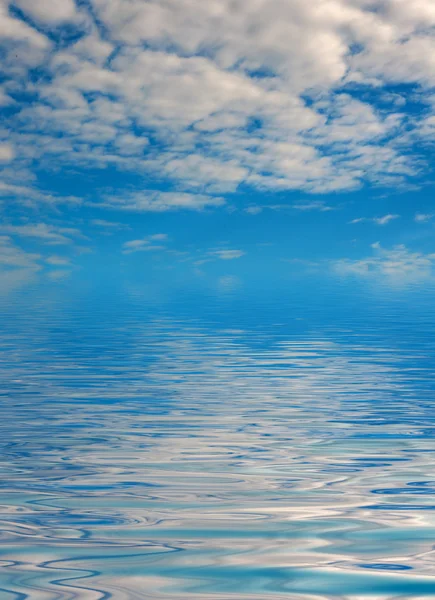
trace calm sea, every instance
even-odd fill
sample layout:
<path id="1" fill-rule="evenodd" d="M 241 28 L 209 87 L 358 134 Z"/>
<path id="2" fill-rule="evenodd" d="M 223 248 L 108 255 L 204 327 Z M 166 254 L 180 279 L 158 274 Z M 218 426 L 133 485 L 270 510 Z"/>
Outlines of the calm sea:
<path id="1" fill-rule="evenodd" d="M 42 600 L 229 599 L 422 598 L 435 596 L 435 342 L 434 295 L 394 290 L 387 293 L 303 290 L 299 285 L 282 293 L 244 291 L 229 285 L 218 293 L 170 293 L 156 298 L 150 287 L 128 286 L 108 290 L 76 287 L 61 282 L 8 293 L 1 298 L 0 377 L 0 598 Z"/>

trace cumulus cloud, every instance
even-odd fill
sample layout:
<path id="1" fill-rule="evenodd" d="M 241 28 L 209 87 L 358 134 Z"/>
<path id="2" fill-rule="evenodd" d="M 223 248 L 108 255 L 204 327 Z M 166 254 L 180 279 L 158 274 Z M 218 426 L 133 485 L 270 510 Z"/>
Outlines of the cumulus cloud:
<path id="1" fill-rule="evenodd" d="M 12 15 L 9 9 L 10 9 L 11 3 L 6 0 L 1 0 L 0 5 L 0 34 L 1 38 L 10 42 L 14 42 L 29 46 L 34 50 L 48 48 L 50 44 L 47 38 L 42 34 L 22 20 Z"/>
<path id="2" fill-rule="evenodd" d="M 8 0 L 0 0 L 0 41 L 6 54 L 3 98 L 16 104 L 6 133 L 13 143 L 16 163 L 27 167 L 36 164 L 42 170 L 68 164 L 77 168 L 106 167 L 132 171 L 148 179 L 170 182 L 176 193 L 163 195 L 141 194 L 111 203 L 119 209 L 159 211 L 223 206 L 222 194 L 235 191 L 242 185 L 261 190 L 302 190 L 315 193 L 356 189 L 365 181 L 378 185 L 398 184 L 419 171 L 412 156 L 412 147 L 421 136 L 432 136 L 435 108 L 411 112 L 398 94 L 386 94 L 384 87 L 398 83 L 416 87 L 424 105 L 435 82 L 435 19 L 432 0 L 312 0 L 255 0 L 246 4 L 229 0 L 158 0 L 98 0 L 77 4 L 72 0 L 15 0 L 24 20 Z M 42 76 L 29 83 L 28 69 L 37 66 Z M 71 35 L 61 35 L 65 24 Z M 22 91 L 26 92 L 26 102 L 20 101 Z"/>
<path id="3" fill-rule="evenodd" d="M 27 15 L 36 21 L 43 24 L 54 25 L 74 20 L 77 16 L 77 11 L 76 6 L 73 0 L 15 0 L 15 4 Z"/>

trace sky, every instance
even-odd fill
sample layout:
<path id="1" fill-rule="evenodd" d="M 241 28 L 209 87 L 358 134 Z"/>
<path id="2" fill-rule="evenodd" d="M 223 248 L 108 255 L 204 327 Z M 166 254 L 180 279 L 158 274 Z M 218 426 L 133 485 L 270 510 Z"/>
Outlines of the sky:
<path id="1" fill-rule="evenodd" d="M 225 290 L 249 282 L 259 285 L 273 275 L 284 280 L 292 274 L 352 282 L 356 285 L 427 285 L 435 276 L 433 143 L 435 131 L 435 3 L 431 0 L 193 0 L 0 0 L 0 38 L 1 54 L 0 109 L 2 116 L 0 151 L 0 285 L 37 279 L 61 282 L 70 277 L 115 281 L 120 277 L 192 283 L 212 281 Z"/>

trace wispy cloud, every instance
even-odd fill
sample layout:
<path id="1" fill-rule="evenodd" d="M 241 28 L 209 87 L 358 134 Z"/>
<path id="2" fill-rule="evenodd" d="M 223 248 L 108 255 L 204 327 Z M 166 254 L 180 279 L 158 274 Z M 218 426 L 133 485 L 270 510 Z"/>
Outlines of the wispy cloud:
<path id="1" fill-rule="evenodd" d="M 87 239 L 77 228 L 62 227 L 41 223 L 32 225 L 0 225 L 0 232 L 14 236 L 32 238 L 37 239 L 48 244 L 70 244 L 74 242 L 72 238 Z"/>
<path id="2" fill-rule="evenodd" d="M 97 227 L 109 230 L 129 229 L 128 225 L 112 221 L 110 221 L 103 219 L 92 219 L 91 224 Z"/>
<path id="3" fill-rule="evenodd" d="M 241 250 L 229 249 L 224 249 L 220 250 L 217 250 L 210 252 L 210 256 L 214 256 L 222 260 L 232 260 L 240 258 L 245 255 L 245 252 Z"/>
<path id="4" fill-rule="evenodd" d="M 41 204 L 49 206 L 55 206 L 65 204 L 79 205 L 83 203 L 83 200 L 75 196 L 55 194 L 42 191 L 34 187 L 27 185 L 15 184 L 5 181 L 0 181 L 0 197 L 11 198 L 17 201 L 20 206 L 34 207 Z M 13 177 L 13 173 L 9 172 L 9 178 Z M 20 173 L 16 174 L 17 180 L 20 176 Z"/>
<path id="5" fill-rule="evenodd" d="M 283 211 L 288 212 L 294 210 L 302 212 L 327 212 L 337 209 L 331 206 L 322 200 L 316 200 L 314 201 L 302 201 L 291 204 L 289 203 L 255 205 L 249 206 L 244 209 L 246 213 L 253 215 L 259 214 L 265 210 L 269 210 L 279 212 Z"/>
<path id="6" fill-rule="evenodd" d="M 350 220 L 350 224 L 356 224 L 364 222 L 372 222 L 378 225 L 382 226 L 386 225 L 392 221 L 400 218 L 400 215 L 394 214 L 387 214 L 380 217 L 366 217 L 356 218 L 351 221 Z"/>
<path id="7" fill-rule="evenodd" d="M 260 214 L 263 210 L 264 208 L 261 206 L 256 205 L 254 206 L 250 206 L 245 209 L 245 212 L 251 215 L 256 215 Z"/>
<path id="8" fill-rule="evenodd" d="M 68 258 L 56 256 L 50 256 L 45 259 L 45 262 L 51 266 L 56 267 L 64 267 L 70 265 L 70 261 Z"/>
<path id="9" fill-rule="evenodd" d="M 165 212 L 184 209 L 197 211 L 220 206 L 225 205 L 225 200 L 220 197 L 215 197 L 207 195 L 178 192 L 169 192 L 151 191 L 138 192 L 121 196 L 113 196 L 108 198 L 102 202 L 91 205 L 102 208 L 109 208 L 113 210 L 119 210 L 137 212 Z"/>
<path id="10" fill-rule="evenodd" d="M 323 201 L 312 201 L 310 202 L 302 202 L 293 204 L 293 208 L 300 211 L 313 211 L 328 212 L 334 209 Z"/>
<path id="11" fill-rule="evenodd" d="M 241 286 L 241 279 L 235 276 L 225 275 L 227 276 L 222 276 L 218 278 L 217 283 L 218 291 L 225 294 L 230 293 L 236 290 Z"/>
<path id="12" fill-rule="evenodd" d="M 424 223 L 430 221 L 434 216 L 434 214 L 432 213 L 416 213 L 416 214 L 414 218 L 415 222 L 420 223 Z"/>
<path id="13" fill-rule="evenodd" d="M 38 270 L 41 268 L 38 261 L 42 258 L 40 254 L 27 252 L 15 245 L 10 237 L 6 236 L 0 236 L 0 269 L 9 268 L 21 268 L 34 270 Z"/>
<path id="14" fill-rule="evenodd" d="M 168 239 L 167 234 L 160 233 L 158 234 L 153 234 L 145 237 L 141 239 L 132 240 L 124 243 L 122 252 L 125 254 L 129 254 L 137 252 L 151 252 L 165 250 L 167 249 L 166 243 Z"/>
<path id="15" fill-rule="evenodd" d="M 200 258 L 195 258 L 194 263 L 198 267 L 207 263 L 218 260 L 229 261 L 238 259 L 246 255 L 245 251 L 238 249 L 220 248 L 212 249 L 207 252 Z"/>
<path id="16" fill-rule="evenodd" d="M 46 274 L 48 278 L 56 281 L 60 281 L 66 279 L 71 276 L 71 270 L 61 269 L 55 269 L 57 270 L 52 270 L 47 272 Z"/>

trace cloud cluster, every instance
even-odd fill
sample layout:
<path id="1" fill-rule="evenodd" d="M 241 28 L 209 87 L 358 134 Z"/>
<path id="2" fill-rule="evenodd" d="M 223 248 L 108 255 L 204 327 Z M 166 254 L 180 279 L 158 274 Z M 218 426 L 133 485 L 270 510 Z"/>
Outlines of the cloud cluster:
<path id="1" fill-rule="evenodd" d="M 2 291 L 6 293 L 9 288 L 13 289 L 17 285 L 23 285 L 33 280 L 36 273 L 40 272 L 53 279 L 64 277 L 70 274 L 73 267 L 69 258 L 65 256 L 51 255 L 51 246 L 66 246 L 74 249 L 74 244 L 77 239 L 86 239 L 80 231 L 74 228 L 64 227 L 42 223 L 32 225 L 0 225 L 0 288 L 5 287 Z M 26 250 L 27 243 L 38 245 L 38 252 Z M 24 248 L 20 245 L 24 242 Z M 76 252 L 81 249 L 75 248 Z"/>
<path id="2" fill-rule="evenodd" d="M 364 181 L 386 185 L 397 184 L 418 170 L 411 148 L 419 136 L 427 137 L 435 118 L 429 90 L 435 83 L 435 8 L 432 0 L 255 0 L 248 3 L 231 0 L 90 0 L 84 4 L 68 0 L 0 0 L 0 40 L 2 45 L 4 80 L 0 89 L 0 102 L 10 110 L 9 126 L 2 132 L 9 145 L 0 146 L 0 161 L 13 163 L 16 173 L 36 166 L 42 170 L 68 164 L 80 169 L 113 167 L 141 174 L 156 185 L 170 183 L 173 191 L 166 194 L 134 192 L 123 198 L 111 198 L 109 205 L 122 210 L 155 211 L 223 205 L 222 194 L 235 191 L 241 185 L 262 190 L 299 190 L 321 192 L 356 189 Z M 406 92 L 392 91 L 398 83 L 414 89 L 421 110 L 408 111 Z"/>
<path id="3" fill-rule="evenodd" d="M 373 255 L 367 258 L 356 260 L 344 259 L 333 262 L 333 270 L 338 274 L 342 276 L 357 276 L 367 278 L 372 278 L 392 284 L 398 285 L 417 282 L 432 279 L 435 273 L 435 254 L 431 253 L 427 254 L 412 251 L 403 245 L 398 245 L 390 249 L 383 248 L 379 243 L 372 244 Z"/>

